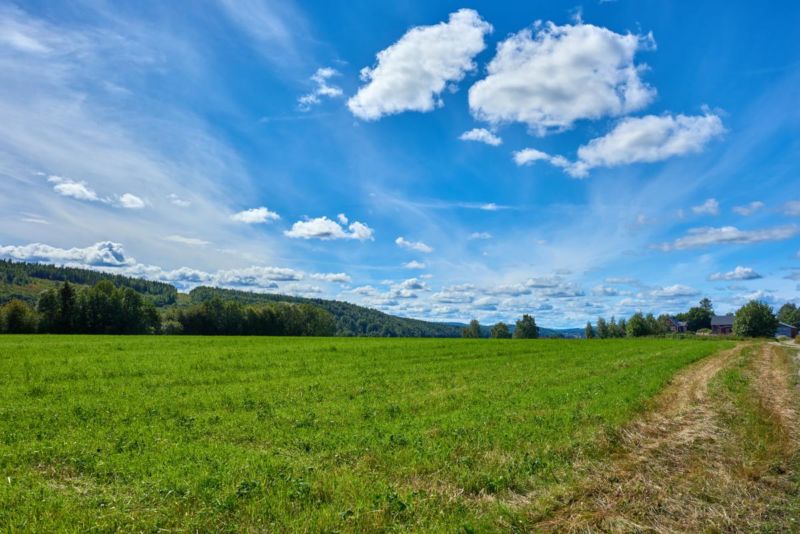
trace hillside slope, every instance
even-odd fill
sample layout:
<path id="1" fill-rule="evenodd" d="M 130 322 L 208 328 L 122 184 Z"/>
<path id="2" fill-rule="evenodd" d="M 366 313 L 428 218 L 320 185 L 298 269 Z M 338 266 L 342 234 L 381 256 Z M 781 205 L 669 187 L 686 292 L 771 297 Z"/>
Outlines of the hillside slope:
<path id="1" fill-rule="evenodd" d="M 330 312 L 336 320 L 336 335 L 346 336 L 401 337 L 460 337 L 465 324 L 456 322 L 444 323 L 399 317 L 373 309 L 342 301 L 300 297 L 207 287 L 198 287 L 186 294 L 180 293 L 172 284 L 78 268 L 0 260 L 0 305 L 16 298 L 34 306 L 41 292 L 55 287 L 66 281 L 79 287 L 92 286 L 102 280 L 108 280 L 120 287 L 129 287 L 144 295 L 163 311 L 176 307 L 202 303 L 215 298 L 247 304 L 278 302 L 311 304 Z M 582 329 L 552 329 L 540 327 L 540 337 L 582 337 Z M 483 335 L 489 337 L 490 326 L 484 324 L 481 329 Z"/>

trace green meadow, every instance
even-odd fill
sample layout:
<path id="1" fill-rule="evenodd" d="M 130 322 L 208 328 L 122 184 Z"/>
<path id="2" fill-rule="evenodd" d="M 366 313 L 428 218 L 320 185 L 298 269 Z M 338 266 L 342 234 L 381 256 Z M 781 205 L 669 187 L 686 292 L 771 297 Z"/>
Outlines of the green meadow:
<path id="1" fill-rule="evenodd" d="M 569 483 L 574 464 L 607 454 L 616 429 L 640 411 L 680 368 L 733 344 L 729 341 L 649 339 L 593 340 L 509 340 L 120 336 L 19 336 L 0 336 L 0 530 L 9 531 L 314 531 L 452 531 L 523 530 L 537 513 L 535 496 Z"/>

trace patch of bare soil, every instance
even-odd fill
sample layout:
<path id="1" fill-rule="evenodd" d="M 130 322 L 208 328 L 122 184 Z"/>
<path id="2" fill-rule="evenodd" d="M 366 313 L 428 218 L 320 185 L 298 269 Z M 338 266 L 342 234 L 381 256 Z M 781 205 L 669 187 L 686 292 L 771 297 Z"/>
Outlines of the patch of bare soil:
<path id="1" fill-rule="evenodd" d="M 623 431 L 621 451 L 602 465 L 596 465 L 577 489 L 564 503 L 545 519 L 535 523 L 536 530 L 568 532 L 647 532 L 752 531 L 769 509 L 771 492 L 781 491 L 781 480 L 764 475 L 764 469 L 742 465 L 741 436 L 732 431 L 724 416 L 732 406 L 711 395 L 709 385 L 717 374 L 735 361 L 745 346 L 741 346 L 701 361 L 680 374 L 658 399 L 655 409 Z M 782 454 L 791 455 L 796 449 L 796 399 L 792 396 L 789 364 L 780 349 L 764 344 L 754 363 L 755 390 L 772 422 L 785 430 L 785 445 L 780 448 Z"/>

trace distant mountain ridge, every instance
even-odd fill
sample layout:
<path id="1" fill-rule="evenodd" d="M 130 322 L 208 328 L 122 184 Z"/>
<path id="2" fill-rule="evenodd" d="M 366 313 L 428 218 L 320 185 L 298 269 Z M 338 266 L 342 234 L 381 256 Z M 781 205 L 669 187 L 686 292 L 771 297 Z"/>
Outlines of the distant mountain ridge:
<path id="1" fill-rule="evenodd" d="M 557 329 L 538 326 L 540 338 L 582 338 L 586 335 L 584 329 L 580 328 L 569 328 Z M 489 337 L 492 325 L 481 325 L 481 334 L 485 337 Z M 449 322 L 444 324 L 446 324 L 454 326 L 459 328 L 459 330 L 469 326 L 465 323 L 455 322 Z M 510 332 L 515 331 L 515 324 L 511 322 L 507 324 Z"/>

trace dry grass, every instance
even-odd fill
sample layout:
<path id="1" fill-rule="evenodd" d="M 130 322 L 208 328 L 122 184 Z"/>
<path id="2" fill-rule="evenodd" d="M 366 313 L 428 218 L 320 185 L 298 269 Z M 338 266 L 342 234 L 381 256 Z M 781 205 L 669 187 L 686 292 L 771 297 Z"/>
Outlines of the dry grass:
<path id="1" fill-rule="evenodd" d="M 767 344 L 760 346 L 744 345 L 700 362 L 679 375 L 660 397 L 653 412 L 623 430 L 619 451 L 607 463 L 594 466 L 585 479 L 554 513 L 534 525 L 539 530 L 573 532 L 682 532 L 715 531 L 734 532 L 773 528 L 771 514 L 776 502 L 783 503 L 789 493 L 796 490 L 791 479 L 790 465 L 797 464 L 797 400 L 793 385 L 791 364 L 783 349 Z M 780 530 L 793 524 L 794 518 L 781 517 L 776 528 Z"/>

